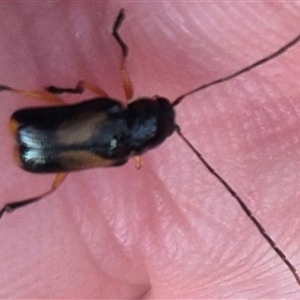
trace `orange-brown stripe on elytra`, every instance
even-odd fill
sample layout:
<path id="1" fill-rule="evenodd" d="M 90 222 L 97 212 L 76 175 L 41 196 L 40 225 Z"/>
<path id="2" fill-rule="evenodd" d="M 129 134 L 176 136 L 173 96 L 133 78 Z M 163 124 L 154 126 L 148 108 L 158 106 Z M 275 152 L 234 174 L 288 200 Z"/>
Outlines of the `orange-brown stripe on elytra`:
<path id="1" fill-rule="evenodd" d="M 11 132 L 11 134 L 15 137 L 16 137 L 18 128 L 18 122 L 14 119 L 10 119 L 9 124 L 9 128 Z"/>
<path id="2" fill-rule="evenodd" d="M 20 153 L 18 145 L 17 147 L 16 145 L 13 149 L 13 158 L 20 167 L 24 166 L 23 165 L 23 164 L 20 158 Z"/>
<path id="3" fill-rule="evenodd" d="M 116 161 L 107 159 L 104 158 L 84 150 L 75 150 L 71 151 L 66 151 L 59 154 L 58 156 L 60 164 L 67 170 L 77 170 L 98 167 L 104 167 L 113 165 Z"/>
<path id="4" fill-rule="evenodd" d="M 56 136 L 57 142 L 63 145 L 74 145 L 78 144 L 83 143 L 89 140 L 96 132 L 106 122 L 107 118 L 106 113 L 95 113 L 90 112 L 86 113 L 80 113 L 73 118 L 66 121 L 61 124 L 56 132 Z"/>

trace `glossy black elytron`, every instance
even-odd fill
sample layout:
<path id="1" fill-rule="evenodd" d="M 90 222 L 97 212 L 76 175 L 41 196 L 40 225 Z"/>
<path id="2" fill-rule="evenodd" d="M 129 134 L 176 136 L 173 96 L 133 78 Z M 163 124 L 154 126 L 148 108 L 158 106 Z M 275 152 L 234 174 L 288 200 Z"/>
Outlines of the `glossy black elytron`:
<path id="1" fill-rule="evenodd" d="M 121 165 L 127 162 L 130 157 L 139 155 L 159 145 L 175 131 L 175 112 L 169 101 L 164 98 L 140 98 L 130 104 L 125 108 L 119 101 L 109 98 L 96 98 L 72 105 L 22 109 L 12 114 L 12 120 L 16 128 L 17 151 L 22 168 L 28 171 L 40 173 L 65 172 L 96 167 Z"/>

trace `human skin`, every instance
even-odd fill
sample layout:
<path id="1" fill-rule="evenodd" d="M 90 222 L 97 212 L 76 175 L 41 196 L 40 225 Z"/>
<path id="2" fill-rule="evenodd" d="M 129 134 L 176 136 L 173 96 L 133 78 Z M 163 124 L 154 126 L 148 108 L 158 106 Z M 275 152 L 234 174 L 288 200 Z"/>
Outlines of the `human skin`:
<path id="1" fill-rule="evenodd" d="M 175 133 L 161 147 L 144 155 L 142 170 L 136 170 L 133 160 L 123 167 L 87 170 L 70 174 L 57 191 L 39 203 L 3 216 L 0 222 L 0 298 L 112 298 L 116 299 L 207 298 L 299 298 L 300 290 L 293 277 L 229 194 L 203 166 Z M 120 50 L 109 33 L 120 8 L 126 8 L 127 17 L 120 31 L 130 50 L 127 64 L 137 96 L 158 94 L 172 99 L 204 83 L 229 74 L 274 51 L 299 33 L 300 23 L 295 12 L 300 12 L 299 3 L 217 3 L 168 2 L 154 3 L 101 2 L 97 3 L 0 3 L 0 82 L 17 88 L 36 89 L 49 85 L 74 86 L 79 79 L 85 79 L 98 84 L 114 98 L 124 99 L 119 77 Z M 177 121 L 185 135 L 245 201 L 295 267 L 299 267 L 299 175 L 299 93 L 299 44 L 281 57 L 243 76 L 186 98 L 176 109 Z M 25 106 L 44 105 L 42 101 L 4 92 L 2 96 L 0 126 L 2 142 L 0 160 L 1 204 L 35 195 L 50 186 L 53 176 L 30 174 L 19 169 L 12 157 L 13 140 L 6 125 L 12 112 Z M 67 104 L 89 98 L 91 93 L 81 97 L 65 96 Z"/>

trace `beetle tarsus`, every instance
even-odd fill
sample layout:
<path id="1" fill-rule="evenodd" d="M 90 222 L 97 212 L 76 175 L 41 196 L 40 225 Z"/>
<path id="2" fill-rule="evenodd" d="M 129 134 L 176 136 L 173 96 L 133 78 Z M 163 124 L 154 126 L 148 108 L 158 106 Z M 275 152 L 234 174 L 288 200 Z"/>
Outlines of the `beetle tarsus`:
<path id="1" fill-rule="evenodd" d="M 58 94 L 67 93 L 78 94 L 82 94 L 84 90 L 83 89 L 82 87 L 77 87 L 77 86 L 74 88 L 62 88 L 54 86 L 50 86 L 46 88 L 46 91 L 52 94 Z"/>
<path id="2" fill-rule="evenodd" d="M 46 91 L 52 94 L 59 94 L 66 93 L 77 94 L 81 94 L 86 90 L 88 90 L 100 97 L 109 97 L 109 96 L 103 89 L 96 85 L 91 83 L 84 80 L 79 80 L 75 88 L 64 88 L 53 86 L 46 87 Z"/>
<path id="3" fill-rule="evenodd" d="M 115 22 L 113 28 L 113 33 L 112 33 L 115 38 L 121 47 L 123 56 L 126 57 L 128 54 L 128 47 L 124 41 L 123 41 L 118 32 L 119 28 L 120 28 L 122 23 L 125 18 L 125 10 L 123 9 L 121 9 Z"/>
<path id="4" fill-rule="evenodd" d="M 0 85 L 0 91 L 10 91 L 13 89 L 11 87 L 4 85 Z"/>
<path id="5" fill-rule="evenodd" d="M 59 187 L 66 177 L 68 173 L 57 173 L 55 177 L 51 186 L 49 190 L 37 196 L 23 200 L 19 201 L 12 202 L 5 204 L 1 210 L 0 211 L 0 219 L 1 219 L 4 213 L 10 213 L 20 208 L 39 201 L 53 192 Z"/>
<path id="6" fill-rule="evenodd" d="M 23 207 L 36 201 L 40 199 L 36 199 L 36 197 L 34 198 L 28 199 L 16 202 L 12 202 L 5 205 L 0 211 L 0 219 L 1 219 L 4 213 L 10 213 L 14 211 L 19 208 Z"/>

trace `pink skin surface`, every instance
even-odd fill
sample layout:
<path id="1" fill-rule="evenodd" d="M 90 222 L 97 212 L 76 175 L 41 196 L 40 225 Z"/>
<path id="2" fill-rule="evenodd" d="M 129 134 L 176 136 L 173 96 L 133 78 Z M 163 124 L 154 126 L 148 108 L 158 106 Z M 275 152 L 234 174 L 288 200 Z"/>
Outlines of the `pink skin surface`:
<path id="1" fill-rule="evenodd" d="M 118 168 L 88 170 L 71 174 L 59 190 L 39 203 L 4 216 L 0 222 L 0 298 L 112 298 L 116 299 L 191 298 L 197 299 L 212 298 L 300 298 L 300 288 L 290 273 L 228 193 L 208 172 L 175 133 L 161 147 L 144 155 L 142 170 L 136 170 L 133 162 Z M 119 77 L 120 50 L 111 36 L 111 27 L 120 8 L 124 7 L 128 14 L 120 32 L 131 49 L 127 66 L 135 87 L 135 96 L 152 96 L 157 94 L 172 99 L 204 83 L 229 74 L 274 51 L 299 33 L 299 3 L 234 3 L 159 2 L 139 3 L 105 2 L 97 3 L 70 2 L 62 3 L 0 3 L 0 82 L 17 88 L 38 89 L 48 85 L 74 86 L 79 79 L 85 79 L 98 84 L 114 98 L 124 99 Z M 299 133 L 300 91 L 299 44 L 283 56 L 239 78 L 191 96 L 176 108 L 178 122 L 184 133 L 204 156 L 241 196 L 296 267 L 300 266 L 299 248 L 300 146 Z M 43 105 L 43 101 L 5 92 L 2 96 L 0 175 L 1 204 L 32 196 L 46 190 L 54 176 L 29 174 L 19 169 L 12 157 L 13 140 L 7 126 L 10 115 L 17 109 L 27 106 Z M 71 103 L 92 96 L 88 93 L 81 97 L 65 96 L 66 102 Z"/>

